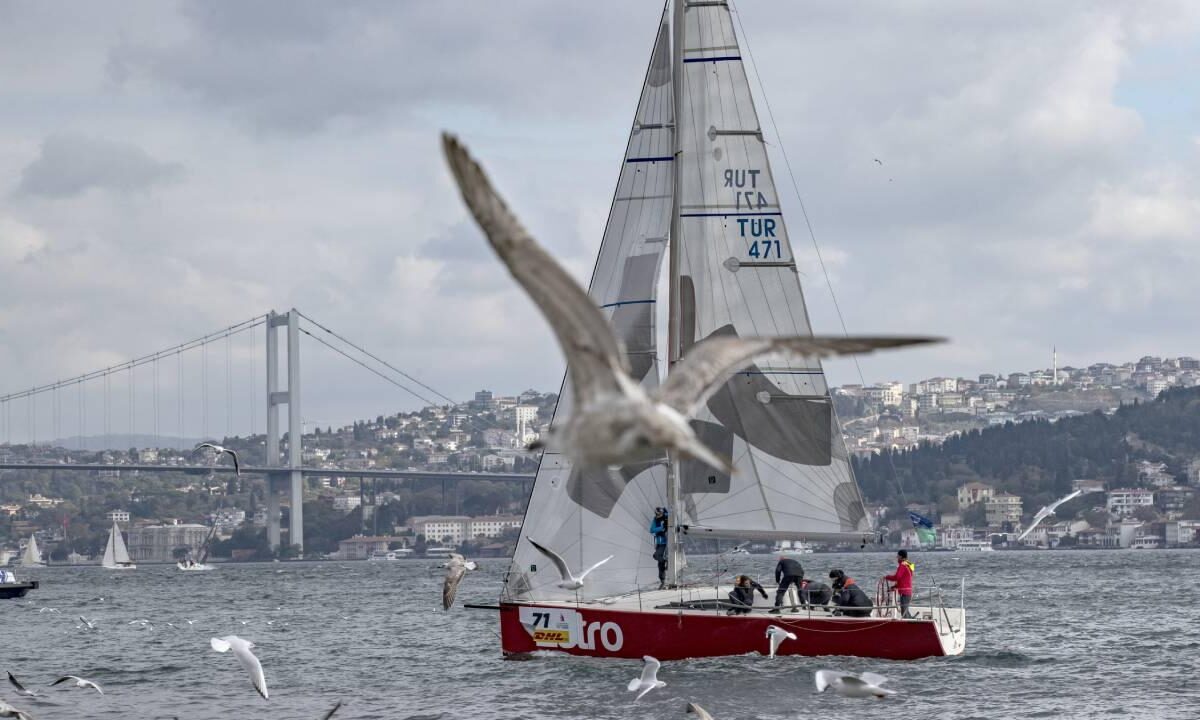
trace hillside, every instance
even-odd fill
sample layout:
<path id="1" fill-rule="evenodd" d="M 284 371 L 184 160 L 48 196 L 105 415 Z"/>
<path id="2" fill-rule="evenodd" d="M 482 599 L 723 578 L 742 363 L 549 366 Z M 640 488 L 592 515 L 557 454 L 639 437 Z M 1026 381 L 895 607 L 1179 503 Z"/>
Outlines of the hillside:
<path id="1" fill-rule="evenodd" d="M 1073 479 L 1103 479 L 1110 487 L 1139 485 L 1134 463 L 1140 460 L 1163 462 L 1184 482 L 1192 460 L 1200 457 L 1200 388 L 1164 390 L 1155 401 L 1123 405 L 1110 415 L 1099 411 L 1054 422 L 1039 420 L 967 432 L 936 446 L 926 445 L 912 451 L 885 453 L 854 464 L 858 479 L 868 501 L 895 505 L 904 500 L 938 505 L 943 511 L 952 509 L 955 489 L 967 481 L 981 481 L 1024 498 L 1026 507 L 1036 507 L 1070 491 Z"/>

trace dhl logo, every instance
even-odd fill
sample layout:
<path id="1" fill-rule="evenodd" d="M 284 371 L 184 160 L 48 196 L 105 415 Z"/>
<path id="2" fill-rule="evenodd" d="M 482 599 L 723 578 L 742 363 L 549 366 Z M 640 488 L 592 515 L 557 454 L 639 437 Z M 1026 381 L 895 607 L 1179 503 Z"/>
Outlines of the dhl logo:
<path id="1" fill-rule="evenodd" d="M 570 634 L 569 630 L 563 629 L 536 629 L 533 634 L 533 641 L 540 643 L 565 643 L 570 641 Z"/>

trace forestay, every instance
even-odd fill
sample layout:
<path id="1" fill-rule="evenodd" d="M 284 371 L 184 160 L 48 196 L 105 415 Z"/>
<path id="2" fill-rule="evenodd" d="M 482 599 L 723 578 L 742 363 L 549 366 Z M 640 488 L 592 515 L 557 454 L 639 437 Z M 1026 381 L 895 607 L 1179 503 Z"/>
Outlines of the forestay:
<path id="1" fill-rule="evenodd" d="M 730 12 L 725 3 L 695 3 L 686 7 L 683 35 L 680 178 L 680 344 L 682 352 L 698 340 L 714 335 L 767 336 L 812 334 L 805 303 Z M 769 357 L 740 373 L 710 400 L 693 423 L 700 438 L 714 450 L 733 458 L 737 472 L 731 477 L 698 462 L 682 462 L 679 469 L 681 497 L 691 536 L 706 530 L 715 535 L 765 538 L 842 537 L 871 529 L 828 396 L 827 386 L 819 360 Z"/>
<path id="2" fill-rule="evenodd" d="M 661 463 L 582 471 L 558 454 L 546 451 L 539 466 L 521 534 L 505 586 L 504 599 L 527 600 L 593 598 L 623 593 L 658 580 L 649 525 L 655 506 L 665 506 L 665 466 Z M 667 247 L 672 200 L 673 164 L 671 55 L 669 26 L 662 21 L 650 61 L 589 290 L 590 297 L 605 310 L 626 349 L 633 377 L 649 389 L 659 383 L 655 313 L 659 273 Z M 613 559 L 588 576 L 586 585 L 577 592 L 555 587 L 560 578 L 554 567 L 527 542 L 530 538 L 562 555 L 576 573 L 612 554 Z M 569 367 L 554 417 L 567 418 L 572 411 Z"/>

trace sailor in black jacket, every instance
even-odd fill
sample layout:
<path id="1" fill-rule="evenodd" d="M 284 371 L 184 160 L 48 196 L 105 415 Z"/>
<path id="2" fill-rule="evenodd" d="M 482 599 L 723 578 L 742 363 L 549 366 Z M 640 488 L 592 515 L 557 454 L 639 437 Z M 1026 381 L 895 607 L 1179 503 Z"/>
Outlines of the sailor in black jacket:
<path id="1" fill-rule="evenodd" d="M 801 591 L 804 571 L 802 565 L 794 559 L 784 556 L 780 556 L 774 572 L 775 578 L 778 588 L 774 603 L 775 607 L 770 613 L 778 613 L 789 586 L 793 585 L 797 588 L 797 592 Z"/>
<path id="2" fill-rule="evenodd" d="M 734 607 L 728 610 L 727 614 L 744 614 L 749 613 L 753 605 L 753 596 L 755 591 L 759 592 L 765 600 L 769 596 L 761 585 L 748 576 L 744 575 L 738 575 L 733 590 L 728 596 L 730 602 Z"/>
<path id="3" fill-rule="evenodd" d="M 871 600 L 852 578 L 846 576 L 842 570 L 832 570 L 829 575 L 833 583 L 834 594 L 832 602 L 840 608 L 834 613 L 850 617 L 869 617 L 873 604 Z"/>

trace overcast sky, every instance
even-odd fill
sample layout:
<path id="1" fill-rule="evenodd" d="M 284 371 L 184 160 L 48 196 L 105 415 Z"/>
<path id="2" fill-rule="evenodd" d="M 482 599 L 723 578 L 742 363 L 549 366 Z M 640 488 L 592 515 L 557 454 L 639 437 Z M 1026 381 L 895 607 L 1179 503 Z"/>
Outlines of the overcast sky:
<path id="1" fill-rule="evenodd" d="M 91 3 L 0 0 L 0 395 L 151 352 L 265 312 L 295 306 L 455 399 L 476 390 L 557 389 L 563 364 L 546 326 L 488 252 L 453 191 L 438 152 L 437 131 L 451 128 L 465 138 L 538 237 L 583 280 L 590 272 L 660 11 L 656 2 L 145 2 Z M 744 0 L 737 5 L 780 132 L 768 131 L 777 177 L 787 182 L 778 147 L 786 148 L 850 332 L 933 333 L 953 338 L 948 346 L 868 358 L 861 363 L 866 382 L 1045 368 L 1055 344 L 1062 364 L 1133 360 L 1145 354 L 1200 356 L 1195 317 L 1200 301 L 1200 92 L 1200 2 L 1011 2 Z M 417 401 L 305 338 L 305 419 L 325 426 L 413 406 Z M 262 384 L 251 385 L 252 339 L 243 336 L 229 348 L 235 384 L 226 390 L 224 346 L 209 353 L 209 419 L 185 419 L 186 433 L 242 431 Z M 779 187 L 818 333 L 841 331 L 791 187 Z M 88 402 L 87 434 L 96 434 L 102 398 L 97 390 L 8 411 L 37 417 L 41 435 L 74 432 L 77 402 Z M 152 371 L 136 377 L 135 430 L 150 430 Z M 113 432 L 128 427 L 124 381 L 112 380 Z M 832 383 L 859 382 L 852 363 L 830 366 Z M 177 366 L 162 366 L 159 381 L 163 397 L 174 393 Z M 177 408 L 162 405 L 159 430 L 173 433 Z M 197 358 L 184 381 L 194 391 L 202 382 Z"/>

